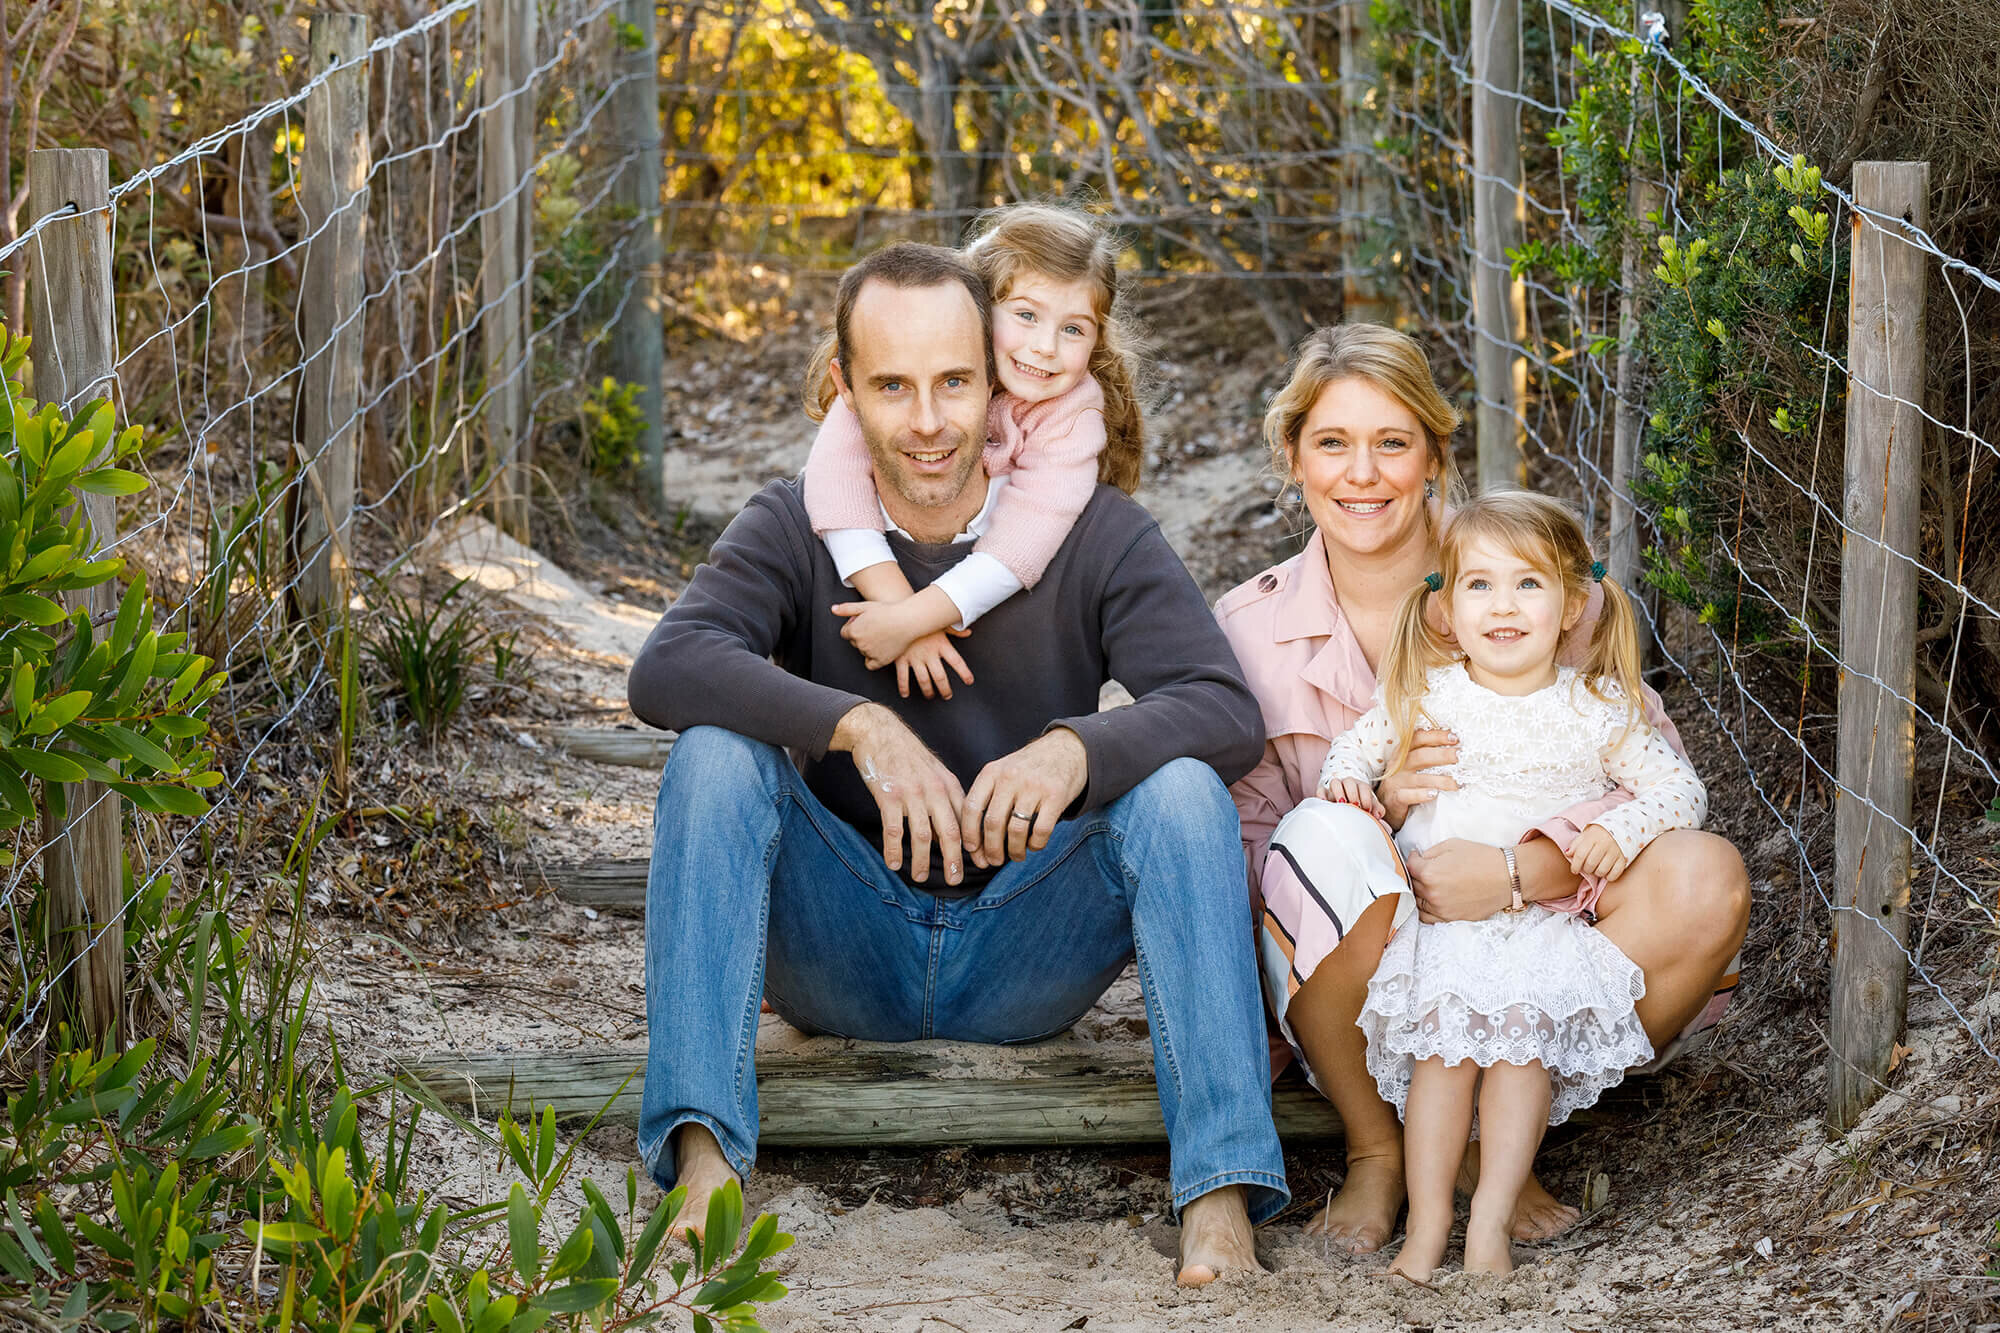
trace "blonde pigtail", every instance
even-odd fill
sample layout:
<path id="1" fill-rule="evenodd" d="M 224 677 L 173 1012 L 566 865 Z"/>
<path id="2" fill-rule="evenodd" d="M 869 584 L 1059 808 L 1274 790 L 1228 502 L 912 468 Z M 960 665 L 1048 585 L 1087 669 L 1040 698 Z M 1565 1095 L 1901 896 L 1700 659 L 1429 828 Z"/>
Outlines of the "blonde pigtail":
<path id="1" fill-rule="evenodd" d="M 822 334 L 815 346 L 803 378 L 802 392 L 805 414 L 815 423 L 823 421 L 837 395 L 832 369 L 837 349 L 836 334 L 830 330 Z"/>
<path id="2" fill-rule="evenodd" d="M 1427 613 L 1431 596 L 1436 590 L 1428 578 L 1406 594 L 1399 607 L 1391 636 L 1378 676 L 1386 709 L 1394 731 L 1395 753 L 1388 773 L 1401 771 L 1418 724 L 1430 669 L 1453 660 L 1449 647 L 1429 624 Z"/>
<path id="3" fill-rule="evenodd" d="M 1141 481 L 1145 457 L 1146 433 L 1139 381 L 1139 357 L 1128 328 L 1117 316 L 1106 314 L 1087 368 L 1103 392 L 1106 442 L 1099 458 L 1099 482 L 1114 486 L 1129 495 L 1135 492 Z"/>
<path id="4" fill-rule="evenodd" d="M 1594 691 L 1597 680 L 1608 679 L 1615 681 L 1625 693 L 1629 725 L 1643 716 L 1641 671 L 1636 616 L 1631 598 L 1615 579 L 1607 576 L 1601 580 L 1603 604 L 1587 649 L 1582 670 L 1587 683 Z"/>

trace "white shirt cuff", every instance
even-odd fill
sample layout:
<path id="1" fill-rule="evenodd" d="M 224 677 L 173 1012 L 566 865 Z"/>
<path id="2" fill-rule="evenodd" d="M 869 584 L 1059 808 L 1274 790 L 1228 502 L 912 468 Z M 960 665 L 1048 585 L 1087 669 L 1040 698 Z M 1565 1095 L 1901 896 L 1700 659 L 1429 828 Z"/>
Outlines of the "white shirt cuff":
<path id="1" fill-rule="evenodd" d="M 961 618 L 954 628 L 965 629 L 989 611 L 1022 589 L 1023 585 L 1001 560 L 987 553 L 975 551 L 935 579 L 933 585 L 943 589 L 960 612 Z"/>
<path id="2" fill-rule="evenodd" d="M 843 584 L 852 587 L 852 575 L 860 570 L 893 560 L 894 556 L 883 532 L 866 529 L 843 529 L 828 531 L 823 539 Z"/>

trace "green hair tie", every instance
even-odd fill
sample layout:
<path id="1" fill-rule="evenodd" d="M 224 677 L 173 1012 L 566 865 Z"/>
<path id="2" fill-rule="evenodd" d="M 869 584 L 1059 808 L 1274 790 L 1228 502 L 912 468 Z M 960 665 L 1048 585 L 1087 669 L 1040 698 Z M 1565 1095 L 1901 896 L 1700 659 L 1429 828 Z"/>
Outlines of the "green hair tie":
<path id="1" fill-rule="evenodd" d="M 1601 583 L 1607 574 L 1607 565 L 1602 560 L 1594 560 L 1589 569 L 1590 577 L 1595 581 Z"/>
<path id="2" fill-rule="evenodd" d="M 1443 581 L 1441 573 L 1434 571 L 1425 576 L 1423 581 L 1432 592 L 1442 591 Z"/>

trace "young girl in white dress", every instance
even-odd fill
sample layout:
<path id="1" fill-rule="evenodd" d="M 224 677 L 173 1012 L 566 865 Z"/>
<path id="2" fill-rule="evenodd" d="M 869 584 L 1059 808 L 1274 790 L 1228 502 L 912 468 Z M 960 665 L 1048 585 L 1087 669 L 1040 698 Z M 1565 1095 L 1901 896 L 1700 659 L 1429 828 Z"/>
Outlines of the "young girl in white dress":
<path id="1" fill-rule="evenodd" d="M 1635 798 L 1604 813 L 1575 839 L 1569 861 L 1578 874 L 1615 880 L 1654 836 L 1700 825 L 1706 794 L 1693 769 L 1641 716 L 1635 626 L 1628 597 L 1591 557 L 1581 525 L 1560 502 L 1522 491 L 1478 497 L 1451 514 L 1441 535 L 1441 567 L 1405 599 L 1380 675 L 1381 701 L 1334 743 L 1321 773 L 1320 796 L 1384 813 L 1372 786 L 1395 768 L 1418 727 L 1445 728 L 1458 738 L 1457 787 L 1412 811 L 1394 840 L 1405 855 L 1453 837 L 1495 845 L 1509 853 L 1525 831 L 1554 814 L 1623 785 Z M 1560 1123 L 1654 1054 L 1633 1007 L 1645 990 L 1641 970 L 1583 919 L 1522 902 L 1517 879 L 1512 905 L 1486 920 L 1402 925 L 1388 944 L 1359 1019 L 1377 1088 L 1404 1118 L 1409 1207 L 1407 1240 L 1391 1270 L 1424 1281 L 1443 1258 L 1453 1218 L 1453 1186 L 1469 1138 L 1482 1139 L 1480 1173 L 1466 1234 L 1466 1271 L 1511 1272 L 1509 1223 L 1546 1126 Z M 1583 617 L 1591 578 L 1603 583 L 1604 605 L 1581 668 L 1557 666 L 1564 637 Z"/>

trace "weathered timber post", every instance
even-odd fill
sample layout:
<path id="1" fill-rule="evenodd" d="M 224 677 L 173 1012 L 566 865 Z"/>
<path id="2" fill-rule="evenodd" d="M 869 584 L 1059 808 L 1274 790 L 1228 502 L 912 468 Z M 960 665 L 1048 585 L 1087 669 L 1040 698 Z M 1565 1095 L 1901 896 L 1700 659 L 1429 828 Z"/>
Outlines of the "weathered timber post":
<path id="1" fill-rule="evenodd" d="M 75 211 L 80 216 L 54 222 L 40 233 L 25 258 L 31 293 L 33 392 L 38 399 L 74 408 L 114 394 L 116 354 L 111 278 L 112 224 L 108 152 L 102 148 L 31 151 L 28 161 L 30 217 Z M 120 797 L 100 783 L 88 781 L 63 787 L 64 818 L 44 811 L 43 890 L 49 904 L 50 962 L 56 969 L 72 962 L 57 998 L 57 1011 L 73 1020 L 93 1044 L 116 1031 L 121 1042 L 124 998 Z M 113 581 L 65 596 L 68 609 L 84 608 L 94 620 L 115 615 L 120 595 Z M 81 501 L 94 545 L 116 537 L 116 516 L 111 497 L 86 494 Z"/>
<path id="2" fill-rule="evenodd" d="M 528 540 L 528 471 L 530 467 L 528 339 L 532 184 L 525 182 L 531 167 L 534 110 L 529 86 L 534 44 L 533 7 L 529 0 L 484 0 L 481 10 L 482 295 L 481 329 L 485 363 L 487 440 L 497 526 L 521 541 Z"/>
<path id="3" fill-rule="evenodd" d="M 1624 242 L 1619 310 L 1619 344 L 1615 369 L 1617 402 L 1615 411 L 1609 511 L 1608 567 L 1613 578 L 1635 599 L 1643 594 L 1640 519 L 1631 489 L 1638 473 L 1645 414 L 1639 400 L 1636 344 L 1639 336 L 1639 291 L 1645 272 L 1649 237 L 1643 219 L 1662 208 L 1663 193 L 1657 184 L 1634 176 L 1629 189 L 1631 229 Z M 1654 649 L 1654 626 L 1643 613 L 1636 618 L 1641 662 L 1650 663 Z"/>
<path id="4" fill-rule="evenodd" d="M 1828 1093 L 1831 1124 L 1849 1129 L 1882 1091 L 1906 1017 L 1911 849 L 1909 834 L 1914 768 L 1916 582 L 1925 371 L 1926 258 L 1891 222 L 1885 225 L 1856 211 L 1852 230 L 1843 563 L 1840 620 L 1836 858 Z M 1922 227 L 1928 226 L 1928 163 L 1865 162 L 1854 165 L 1853 190 L 1857 206 Z"/>
<path id="5" fill-rule="evenodd" d="M 293 494 L 294 603 L 302 618 L 319 618 L 345 604 L 349 577 L 346 530 L 353 509 L 362 355 L 363 249 L 366 237 L 369 160 L 367 18 L 352 14 L 314 14 L 309 29 L 309 74 L 333 73 L 306 100 L 300 189 L 302 215 L 310 236 L 302 275 L 298 317 L 305 360 L 300 387 L 298 449 L 302 471 Z"/>
<path id="6" fill-rule="evenodd" d="M 1523 485 L 1526 475 L 1521 409 L 1526 389 L 1526 360 L 1515 348 L 1526 345 L 1526 321 L 1523 285 L 1513 278 L 1507 252 L 1522 245 L 1524 197 L 1520 137 L 1520 0 L 1472 0 L 1474 229 L 1475 251 L 1474 311 L 1476 346 L 1478 483 L 1482 491 Z"/>
<path id="7" fill-rule="evenodd" d="M 1347 0 L 1339 10 L 1340 66 L 1342 121 L 1342 211 L 1346 216 L 1342 239 L 1344 320 L 1394 325 L 1397 308 L 1393 276 L 1378 260 L 1364 268 L 1359 261 L 1364 254 L 1381 246 L 1389 210 L 1389 185 L 1375 147 L 1379 126 L 1380 77 L 1370 47 L 1372 37 L 1367 0 Z"/>
<path id="8" fill-rule="evenodd" d="M 660 511 L 665 505 L 663 470 L 663 307 L 660 293 L 662 134 L 658 73 L 659 55 L 655 0 L 621 0 L 612 75 L 621 81 L 614 95 L 611 151 L 627 158 L 619 170 L 614 189 L 614 202 L 634 217 L 621 262 L 627 293 L 611 342 L 612 373 L 619 381 L 639 385 L 641 483 L 648 506 Z"/>

